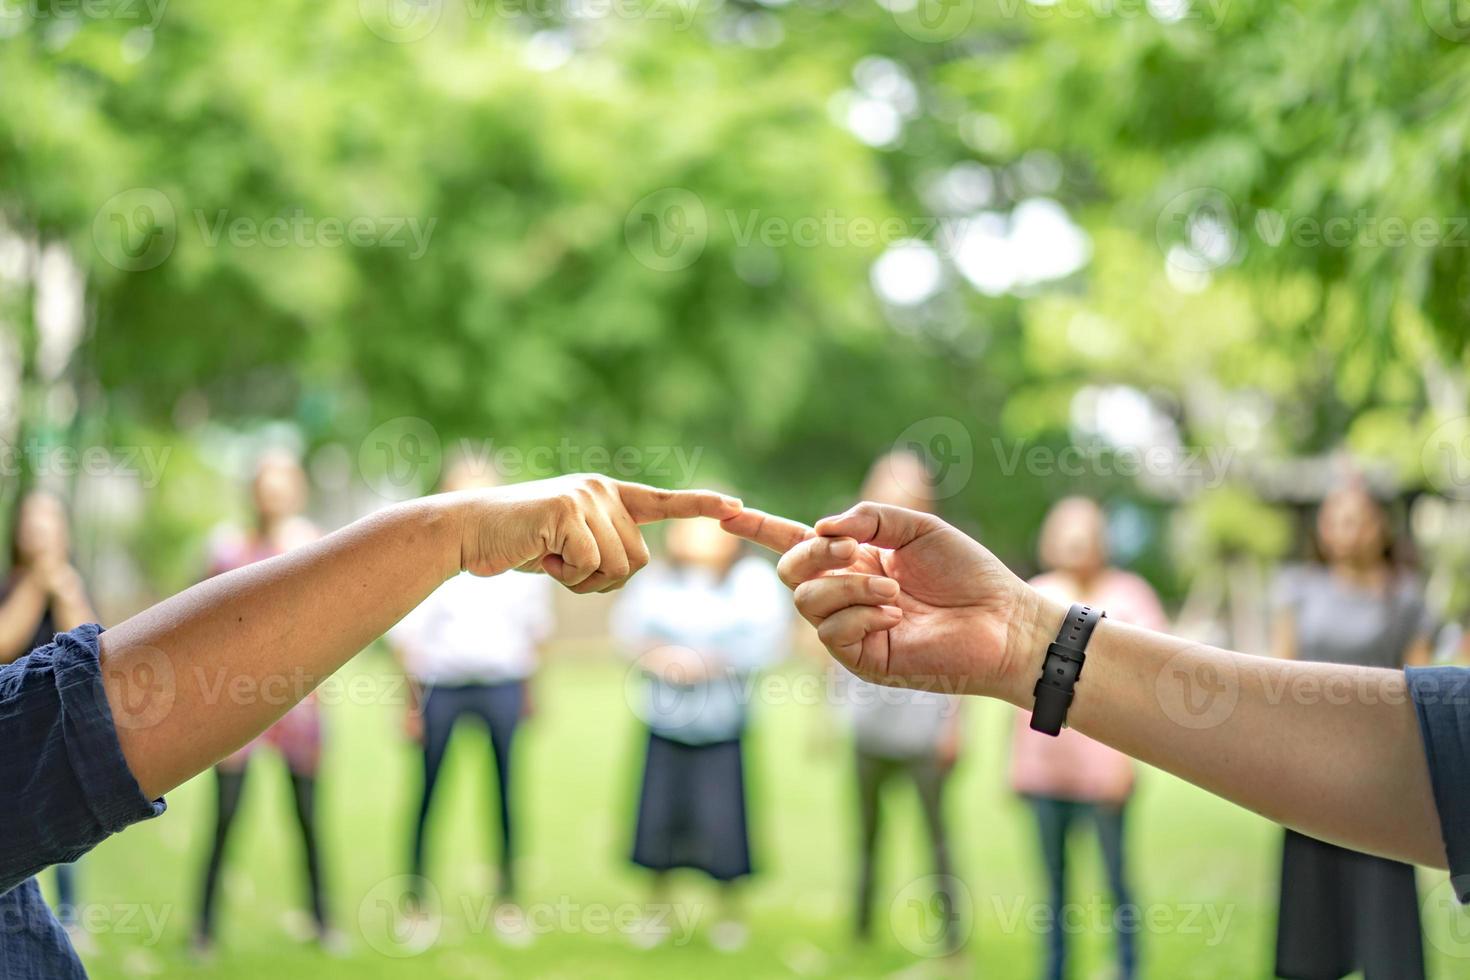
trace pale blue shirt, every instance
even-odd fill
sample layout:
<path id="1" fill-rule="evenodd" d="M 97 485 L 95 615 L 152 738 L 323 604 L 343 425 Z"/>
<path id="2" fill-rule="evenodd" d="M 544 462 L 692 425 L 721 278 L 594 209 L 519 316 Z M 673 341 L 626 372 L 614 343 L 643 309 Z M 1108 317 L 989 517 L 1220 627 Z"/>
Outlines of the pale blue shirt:
<path id="1" fill-rule="evenodd" d="M 611 627 L 615 638 L 630 656 L 637 658 L 655 647 L 670 645 L 686 648 L 704 660 L 709 678 L 684 685 L 644 673 L 635 707 L 656 735 L 688 745 L 702 745 L 737 739 L 745 727 L 750 702 L 756 697 L 756 673 L 778 661 L 787 652 L 793 615 L 790 595 L 769 563 L 754 556 L 739 560 L 722 579 L 707 569 L 655 563 L 630 582 L 614 610 Z"/>

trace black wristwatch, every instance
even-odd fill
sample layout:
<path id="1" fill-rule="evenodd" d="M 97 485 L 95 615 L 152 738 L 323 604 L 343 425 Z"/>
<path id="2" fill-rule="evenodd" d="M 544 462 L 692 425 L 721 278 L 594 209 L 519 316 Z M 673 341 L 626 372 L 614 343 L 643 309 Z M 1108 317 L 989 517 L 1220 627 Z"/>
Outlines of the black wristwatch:
<path id="1" fill-rule="evenodd" d="M 1057 736 L 1064 724 L 1085 659 L 1085 648 L 1098 622 L 1106 616 L 1105 612 L 1080 604 L 1072 604 L 1056 640 L 1048 648 L 1041 675 L 1034 689 L 1035 702 L 1030 727 L 1051 736 Z"/>

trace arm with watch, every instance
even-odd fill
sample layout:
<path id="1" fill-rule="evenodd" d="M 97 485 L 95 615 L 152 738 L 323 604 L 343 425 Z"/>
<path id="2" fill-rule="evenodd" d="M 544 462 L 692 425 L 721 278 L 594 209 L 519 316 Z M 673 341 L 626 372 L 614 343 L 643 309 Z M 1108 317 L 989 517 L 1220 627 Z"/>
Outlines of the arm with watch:
<path id="1" fill-rule="evenodd" d="M 1453 867 L 1460 864 L 1456 842 L 1469 836 L 1470 813 L 1454 812 L 1448 779 L 1437 811 L 1436 792 L 1446 771 L 1459 775 L 1458 762 L 1437 768 L 1433 786 L 1426 755 L 1455 756 L 1455 733 L 1426 745 L 1420 733 L 1424 680 L 1450 670 L 1395 671 L 1268 659 L 1221 650 L 1123 624 L 1048 600 L 1012 573 L 982 545 L 933 515 L 878 504 L 861 504 L 812 528 L 750 510 L 724 523 L 728 529 L 784 553 L 778 568 L 802 612 L 836 660 L 863 678 L 884 684 L 1001 698 L 1033 713 L 1033 727 L 1054 732 L 1061 723 L 1305 834 L 1370 852 L 1442 868 L 1448 863 L 1440 817 L 1445 816 Z"/>

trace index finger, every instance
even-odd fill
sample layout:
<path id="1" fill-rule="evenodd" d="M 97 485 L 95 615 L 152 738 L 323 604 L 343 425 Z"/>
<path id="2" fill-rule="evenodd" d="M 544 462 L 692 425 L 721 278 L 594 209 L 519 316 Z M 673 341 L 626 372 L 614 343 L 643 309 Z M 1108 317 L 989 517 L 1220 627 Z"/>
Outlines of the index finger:
<path id="1" fill-rule="evenodd" d="M 624 507 L 636 523 L 643 524 L 667 519 L 705 517 L 723 520 L 741 513 L 742 505 L 738 499 L 714 491 L 702 490 L 666 490 L 635 483 L 617 482 L 616 487 Z"/>
<path id="2" fill-rule="evenodd" d="M 805 524 L 752 509 L 745 509 L 739 514 L 722 521 L 724 531 L 746 539 L 778 553 L 783 554 L 814 534 L 813 530 Z"/>

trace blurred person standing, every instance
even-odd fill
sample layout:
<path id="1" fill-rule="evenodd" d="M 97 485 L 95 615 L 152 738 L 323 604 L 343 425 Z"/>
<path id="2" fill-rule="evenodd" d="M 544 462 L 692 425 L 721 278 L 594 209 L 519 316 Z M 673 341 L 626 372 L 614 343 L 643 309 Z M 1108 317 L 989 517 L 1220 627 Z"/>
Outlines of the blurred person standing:
<path id="1" fill-rule="evenodd" d="M 1321 503 L 1316 522 L 1316 562 L 1283 570 L 1273 594 L 1276 610 L 1272 631 L 1273 653 L 1280 658 L 1400 669 L 1429 664 L 1434 625 L 1418 582 L 1398 560 L 1389 518 L 1384 506 L 1358 485 L 1333 490 Z M 1352 851 L 1287 830 L 1283 845 L 1275 973 L 1282 978 L 1317 980 L 1361 971 L 1366 980 L 1424 977 L 1419 897 L 1412 865 Z"/>
<path id="2" fill-rule="evenodd" d="M 54 635 L 97 620 L 84 583 L 74 564 L 68 516 L 63 500 L 48 491 L 32 490 L 22 495 L 15 509 L 10 535 L 11 559 L 6 578 L 0 584 L 0 664 L 9 663 L 52 641 Z M 86 945 L 86 936 L 78 925 L 75 864 L 56 865 L 57 917 L 79 947 Z"/>
<path id="3" fill-rule="evenodd" d="M 1130 757 L 1066 727 L 1055 738 L 1030 729 L 1030 712 L 1017 712 L 1013 736 L 1010 775 L 1012 789 L 1023 797 L 1035 818 L 1048 885 L 1050 912 L 1045 930 L 1045 978 L 1059 980 L 1066 975 L 1067 943 L 1067 849 L 1070 830 L 1081 818 L 1090 821 L 1097 833 L 1114 902 L 1112 917 L 1120 980 L 1130 980 L 1138 974 L 1137 933 L 1141 926 L 1139 910 L 1132 899 L 1125 850 L 1125 815 L 1134 787 L 1134 765 Z M 1069 497 L 1052 506 L 1043 524 L 1038 543 L 1038 560 L 1045 571 L 1030 583 L 1041 593 L 1064 603 L 1078 602 L 1106 609 L 1109 618 L 1153 630 L 1167 629 L 1167 618 L 1155 591 L 1141 577 L 1109 565 L 1106 518 L 1101 508 L 1089 498 Z"/>
<path id="4" fill-rule="evenodd" d="M 413 696 L 406 721 L 408 735 L 423 746 L 423 781 L 412 842 L 411 871 L 414 883 L 425 881 L 426 841 L 432 804 L 452 734 L 462 720 L 477 719 L 486 727 L 494 760 L 499 833 L 495 841 L 499 854 L 495 923 L 502 937 L 516 943 L 530 938 L 516 904 L 513 746 L 518 727 L 531 711 L 530 684 L 539 664 L 540 653 L 553 628 L 552 581 L 549 576 L 513 571 L 488 579 L 464 573 L 448 580 L 386 635 L 410 679 Z M 449 492 L 493 488 L 498 482 L 491 472 L 465 458 L 449 465 L 442 490 Z M 408 896 L 417 914 L 423 914 L 420 892 Z M 463 841 L 451 849 L 457 860 L 464 859 Z"/>
<path id="5" fill-rule="evenodd" d="M 614 638 L 632 655 L 643 678 L 639 711 L 649 730 L 636 821 L 632 862 L 654 873 L 653 904 L 667 901 L 668 873 L 681 867 L 701 871 L 721 885 L 722 910 L 709 936 L 715 948 L 729 952 L 743 947 L 749 935 L 737 908 L 737 882 L 753 873 L 743 752 L 753 677 L 786 654 L 793 618 L 789 596 L 770 562 L 742 554 L 742 544 L 712 520 L 696 519 L 668 527 L 667 560 L 657 561 L 628 586 L 612 613 Z M 653 946 L 666 937 L 650 925 L 637 935 L 640 943 Z"/>
<path id="6" fill-rule="evenodd" d="M 266 732 L 216 766 L 217 819 L 201 886 L 201 908 L 192 943 L 197 955 L 211 954 L 216 936 L 218 895 L 226 848 L 239 811 L 249 764 L 255 751 L 266 746 L 279 752 L 289 770 L 316 941 L 325 948 L 336 949 L 343 940 L 331 929 L 316 814 L 317 780 L 323 741 L 321 710 L 314 691 L 293 707 Z M 297 458 L 284 450 L 272 450 L 259 457 L 252 485 L 253 527 L 244 532 L 226 527 L 215 536 L 207 577 L 212 577 L 283 554 L 320 538 L 320 531 L 302 515 L 308 499 L 308 480 Z"/>
<path id="7" fill-rule="evenodd" d="M 962 698 L 943 694 L 878 686 L 850 675 L 843 677 L 854 739 L 859 836 L 855 929 L 860 939 L 870 939 L 876 879 L 876 858 L 884 808 L 884 791 L 893 780 L 902 778 L 914 784 L 930 843 L 941 908 L 942 927 L 947 949 L 955 953 L 963 939 L 958 933 L 953 869 L 944 810 L 944 789 L 963 747 Z M 861 500 L 933 513 L 933 478 L 922 460 L 910 452 L 895 452 L 878 459 L 871 467 L 861 491 Z"/>

